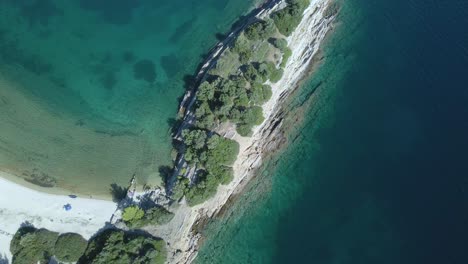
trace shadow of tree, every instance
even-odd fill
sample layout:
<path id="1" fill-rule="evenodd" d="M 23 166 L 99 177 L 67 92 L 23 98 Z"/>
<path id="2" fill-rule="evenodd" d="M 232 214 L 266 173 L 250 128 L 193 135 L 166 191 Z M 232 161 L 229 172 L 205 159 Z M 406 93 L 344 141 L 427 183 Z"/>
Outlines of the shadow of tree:
<path id="1" fill-rule="evenodd" d="M 5 254 L 1 255 L 0 253 L 0 264 L 8 264 L 10 263 L 8 258 Z"/>
<path id="2" fill-rule="evenodd" d="M 112 196 L 112 200 L 117 203 L 124 199 L 125 198 L 127 194 L 128 188 L 122 187 L 118 185 L 115 183 L 114 183 L 110 185 L 110 192 Z"/>
<path id="3" fill-rule="evenodd" d="M 180 126 L 183 122 L 183 120 L 182 119 L 170 118 L 168 120 L 167 118 L 167 123 L 170 128 L 170 130 L 171 136 L 175 136 L 178 131 L 178 130 Z"/>
<path id="4" fill-rule="evenodd" d="M 159 167 L 158 170 L 162 179 L 166 186 L 167 181 L 172 175 L 174 170 L 173 166 L 171 166 L 163 165 Z"/>

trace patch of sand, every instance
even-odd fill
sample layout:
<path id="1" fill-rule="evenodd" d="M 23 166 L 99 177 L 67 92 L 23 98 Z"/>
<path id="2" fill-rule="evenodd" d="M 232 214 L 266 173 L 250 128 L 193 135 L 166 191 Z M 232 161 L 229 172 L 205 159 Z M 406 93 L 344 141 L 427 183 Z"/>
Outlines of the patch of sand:
<path id="1" fill-rule="evenodd" d="M 4 172 L 0 172 L 0 256 L 6 256 L 11 262 L 11 254 L 9 250 L 9 244 L 14 234 L 22 224 L 28 222 L 38 228 L 44 228 L 61 233 L 70 232 L 80 233 L 84 238 L 88 239 L 109 222 L 111 217 L 116 209 L 116 204 L 110 201 L 84 198 L 72 198 L 66 195 L 55 195 L 36 191 L 4 179 L 9 176 Z M 67 212 L 63 206 L 69 203 L 72 208 Z"/>

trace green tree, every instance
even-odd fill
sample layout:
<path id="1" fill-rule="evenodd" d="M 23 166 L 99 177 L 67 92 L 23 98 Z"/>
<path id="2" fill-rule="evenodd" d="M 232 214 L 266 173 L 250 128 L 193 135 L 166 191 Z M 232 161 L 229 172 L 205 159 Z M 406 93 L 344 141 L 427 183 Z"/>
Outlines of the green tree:
<path id="1" fill-rule="evenodd" d="M 267 63 L 263 62 L 258 65 L 258 69 L 257 71 L 261 78 L 263 82 L 266 82 L 270 77 L 271 72 L 272 68 L 269 64 L 272 64 L 274 69 L 275 65 L 271 62 Z"/>
<path id="2" fill-rule="evenodd" d="M 149 209 L 145 211 L 144 216 L 140 219 L 133 221 L 128 224 L 130 228 L 141 228 L 150 225 L 160 225 L 165 224 L 169 222 L 173 219 L 174 215 L 173 213 L 169 211 L 162 207 L 157 206 L 159 207 L 154 207 Z"/>
<path id="3" fill-rule="evenodd" d="M 244 72 L 243 72 L 245 79 L 251 83 L 260 82 L 264 81 L 263 80 L 261 76 L 258 72 L 256 68 L 253 64 L 249 64 L 244 67 Z"/>
<path id="4" fill-rule="evenodd" d="M 271 86 L 264 84 L 266 85 L 259 84 L 255 84 L 251 87 L 250 92 L 250 99 L 254 105 L 261 105 L 270 99 L 272 95 L 271 88 Z"/>
<path id="5" fill-rule="evenodd" d="M 264 118 L 263 115 L 263 111 L 262 107 L 256 106 L 255 106 L 246 110 L 243 115 L 243 122 L 247 124 L 258 125 L 259 125 L 263 122 Z"/>
<path id="6" fill-rule="evenodd" d="M 130 223 L 139 220 L 144 216 L 144 212 L 140 207 L 136 206 L 130 206 L 126 208 L 125 208 L 122 214 L 122 218 L 125 222 L 129 222 Z"/>
<path id="7" fill-rule="evenodd" d="M 186 147 L 184 159 L 191 163 L 199 163 L 204 161 L 204 154 L 207 137 L 206 131 L 198 129 L 194 129 L 190 130 L 186 129 L 182 131 L 182 135 L 183 141 Z"/>
<path id="8" fill-rule="evenodd" d="M 238 54 L 239 58 L 239 61 L 243 64 L 244 64 L 248 63 L 251 58 L 253 53 L 252 48 L 252 44 L 249 39 L 245 37 L 245 34 L 240 34 L 237 38 L 233 46 L 232 50 L 233 52 Z"/>
<path id="9" fill-rule="evenodd" d="M 262 108 L 258 106 L 254 106 L 245 110 L 242 114 L 242 118 L 240 122 L 238 123 L 237 124 L 236 129 L 238 133 L 242 136 L 250 136 L 252 132 L 252 128 L 256 125 L 260 125 L 263 121 L 264 120 Z"/>
<path id="10" fill-rule="evenodd" d="M 77 262 L 82 255 L 85 251 L 87 246 L 87 240 L 80 235 L 75 233 L 66 233 L 60 235 L 57 240 L 55 244 L 55 254 L 56 258 L 60 261 L 67 262 Z"/>
<path id="11" fill-rule="evenodd" d="M 242 123 L 238 123 L 236 126 L 236 130 L 238 134 L 244 137 L 250 136 L 252 133 L 252 128 L 253 126 L 249 124 Z"/>
<path id="12" fill-rule="evenodd" d="M 212 84 L 206 81 L 205 81 L 198 87 L 197 96 L 197 100 L 203 101 L 207 101 L 212 100 L 214 96 L 215 88 Z"/>
<path id="13" fill-rule="evenodd" d="M 189 189 L 189 186 L 190 182 L 188 178 L 182 177 L 178 177 L 177 181 L 172 191 L 171 198 L 177 201 L 178 201 L 182 198 Z"/>
<path id="14" fill-rule="evenodd" d="M 282 79 L 283 73 L 283 69 L 275 69 L 277 68 L 273 69 L 270 75 L 270 81 L 273 83 L 275 83 Z"/>
<path id="15" fill-rule="evenodd" d="M 21 227 L 15 234 L 10 244 L 10 250 L 13 256 L 12 263 L 19 264 L 42 263 L 48 263 L 51 258 L 55 253 L 55 244 L 58 237 L 58 233 L 43 229 L 37 229 L 33 227 Z"/>
<path id="16" fill-rule="evenodd" d="M 207 177 L 206 175 L 201 177 L 198 183 L 189 190 L 186 194 L 186 199 L 189 206 L 194 206 L 202 203 L 207 200 L 211 198 L 216 194 L 217 188 L 219 184 L 216 178 L 214 177 Z"/>
<path id="17" fill-rule="evenodd" d="M 209 173 L 208 177 L 212 177 L 216 178 L 216 179 L 219 184 L 225 185 L 230 183 L 233 179 L 233 171 L 232 167 L 225 166 L 221 166 L 217 165 L 219 166 L 214 166 L 209 169 Z"/>
<path id="18" fill-rule="evenodd" d="M 207 163 L 219 165 L 231 166 L 236 159 L 239 152 L 239 145 L 236 141 L 229 139 L 223 137 L 215 134 L 209 139 L 207 144 L 208 150 L 208 156 Z"/>
<path id="19" fill-rule="evenodd" d="M 282 38 L 275 38 L 274 40 L 273 38 L 272 44 L 282 52 L 288 48 L 288 44 L 286 39 Z"/>
<path id="20" fill-rule="evenodd" d="M 274 12 L 271 16 L 279 32 L 285 36 L 289 36 L 299 24 L 302 18 L 303 13 L 306 8 L 309 4 L 309 0 L 288 0 L 286 7 L 278 11 Z"/>
<path id="21" fill-rule="evenodd" d="M 271 19 L 265 20 L 267 21 L 261 20 L 253 23 L 246 28 L 245 32 L 244 32 L 246 37 L 251 40 L 264 40 L 275 33 L 276 29 L 274 24 Z"/>
<path id="22" fill-rule="evenodd" d="M 206 142 L 207 136 L 206 132 L 203 130 L 196 130 L 198 129 L 192 130 L 186 129 L 182 131 L 182 136 L 184 140 L 184 143 L 191 148 L 197 149 L 201 149 L 205 146 Z"/>
<path id="23" fill-rule="evenodd" d="M 117 264 L 126 264 L 130 263 L 134 264 L 161 264 L 165 262 L 166 258 L 166 248 L 163 240 L 147 235 L 142 235 L 130 233 L 119 230 L 106 230 L 95 237 L 91 240 L 84 254 L 80 259 L 78 263 L 101 264 L 106 264 L 110 263 Z"/>

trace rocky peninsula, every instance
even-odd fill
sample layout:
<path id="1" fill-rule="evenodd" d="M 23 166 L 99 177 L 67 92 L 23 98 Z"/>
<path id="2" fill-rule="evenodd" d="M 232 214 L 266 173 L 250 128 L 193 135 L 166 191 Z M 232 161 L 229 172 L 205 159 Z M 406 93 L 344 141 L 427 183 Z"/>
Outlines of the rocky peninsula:
<path id="1" fill-rule="evenodd" d="M 267 155 L 272 151 L 277 149 L 284 139 L 280 134 L 283 123 L 283 114 L 280 107 L 292 92 L 299 86 L 300 82 L 308 72 L 315 56 L 319 50 L 320 46 L 328 32 L 332 29 L 334 20 L 336 16 L 336 10 L 331 10 L 332 0 L 311 0 L 309 4 L 304 10 L 301 21 L 286 39 L 287 44 L 291 51 L 290 56 L 284 66 L 284 71 L 280 79 L 275 82 L 267 81 L 266 83 L 271 86 L 271 97 L 261 105 L 265 119 L 260 125 L 254 126 L 250 135 L 242 137 L 233 125 L 216 126 L 215 132 L 226 138 L 236 141 L 239 145 L 239 153 L 232 167 L 234 176 L 230 183 L 218 186 L 216 194 L 205 202 L 190 207 L 184 199 L 175 205 L 170 206 L 175 215 L 171 222 L 164 225 L 144 228 L 149 232 L 164 239 L 168 246 L 168 263 L 191 263 L 197 255 L 199 241 L 203 237 L 196 231 L 206 220 L 215 217 L 222 209 L 230 198 L 241 191 L 247 182 L 253 177 Z M 181 138 L 181 131 L 194 124 L 196 117 L 192 108 L 195 102 L 198 87 L 203 80 L 207 78 L 207 74 L 226 53 L 226 47 L 234 42 L 244 28 L 256 20 L 261 20 L 276 11 L 285 7 L 287 3 L 282 0 L 276 1 L 266 1 L 261 7 L 255 10 L 252 16 L 215 47 L 197 75 L 195 87 L 187 92 L 181 105 L 180 111 L 183 115 L 183 121 L 174 137 Z M 185 165 L 185 160 L 182 154 L 176 161 L 174 175 L 180 175 L 183 169 L 183 176 L 190 178 L 196 174 L 196 169 Z M 174 179 L 168 184 L 174 184 Z M 166 207 L 168 204 L 162 203 Z"/>

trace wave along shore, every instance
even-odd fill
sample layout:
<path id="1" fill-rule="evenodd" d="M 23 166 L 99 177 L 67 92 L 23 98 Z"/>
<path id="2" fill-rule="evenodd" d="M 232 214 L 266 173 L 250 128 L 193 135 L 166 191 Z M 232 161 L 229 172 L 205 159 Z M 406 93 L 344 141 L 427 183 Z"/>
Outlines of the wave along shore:
<path id="1" fill-rule="evenodd" d="M 240 144 L 240 152 L 233 166 L 234 178 L 228 185 L 220 185 L 215 196 L 204 203 L 191 207 L 182 202 L 174 211 L 175 217 L 170 223 L 161 226 L 145 228 L 149 232 L 162 238 L 168 243 L 168 263 L 190 263 L 195 259 L 198 249 L 198 244 L 202 236 L 196 230 L 198 225 L 202 225 L 205 220 L 216 216 L 222 209 L 230 197 L 240 192 L 247 182 L 253 177 L 255 172 L 261 165 L 268 152 L 277 148 L 283 139 L 278 134 L 283 122 L 280 111 L 280 106 L 292 91 L 297 88 L 302 78 L 306 75 L 315 55 L 319 50 L 320 46 L 326 35 L 332 28 L 335 16 L 326 16 L 326 10 L 333 0 L 311 0 L 309 5 L 304 12 L 301 22 L 291 35 L 287 37 L 288 45 L 293 52 L 286 65 L 282 77 L 277 83 L 271 84 L 273 93 L 271 99 L 262 106 L 265 119 L 263 123 L 255 128 L 251 137 L 242 137 L 236 133 L 234 129 L 224 131 L 224 136 L 230 137 Z M 258 18 L 262 18 L 279 9 L 285 4 L 285 0 L 277 2 L 274 6 L 266 5 L 265 9 L 257 14 Z M 189 96 L 194 91 L 188 91 Z M 185 99 L 191 97 L 186 95 Z"/>

